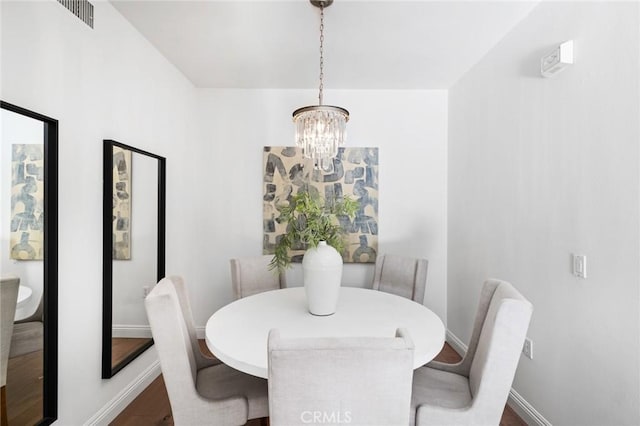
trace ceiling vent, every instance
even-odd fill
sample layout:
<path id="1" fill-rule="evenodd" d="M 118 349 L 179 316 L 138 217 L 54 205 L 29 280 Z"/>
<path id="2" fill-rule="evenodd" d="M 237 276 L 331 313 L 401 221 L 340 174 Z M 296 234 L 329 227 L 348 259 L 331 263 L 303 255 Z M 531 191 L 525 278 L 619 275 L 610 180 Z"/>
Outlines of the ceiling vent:
<path id="1" fill-rule="evenodd" d="M 94 6 L 86 0 L 58 0 L 59 3 L 69 10 L 81 20 L 92 28 L 94 27 Z"/>

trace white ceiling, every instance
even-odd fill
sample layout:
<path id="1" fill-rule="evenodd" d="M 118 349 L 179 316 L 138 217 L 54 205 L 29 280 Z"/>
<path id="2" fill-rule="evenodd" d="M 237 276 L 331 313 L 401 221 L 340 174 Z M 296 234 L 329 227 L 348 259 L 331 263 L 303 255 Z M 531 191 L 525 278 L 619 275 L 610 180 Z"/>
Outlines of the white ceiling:
<path id="1" fill-rule="evenodd" d="M 325 89 L 448 89 L 527 14 L 538 3 L 527 1 L 414 1 L 336 0 L 325 12 Z M 222 1 L 110 0 L 116 9 L 166 57 L 198 87 L 235 88 L 316 88 L 318 81 L 319 53 L 319 10 L 305 0 L 273 1 Z"/>

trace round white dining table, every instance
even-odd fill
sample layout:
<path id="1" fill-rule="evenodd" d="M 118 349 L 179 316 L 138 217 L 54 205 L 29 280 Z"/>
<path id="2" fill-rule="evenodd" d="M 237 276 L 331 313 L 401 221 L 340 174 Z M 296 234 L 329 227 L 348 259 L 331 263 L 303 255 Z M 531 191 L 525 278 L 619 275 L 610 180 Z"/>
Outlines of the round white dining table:
<path id="1" fill-rule="evenodd" d="M 14 321 L 22 320 L 26 318 L 30 315 L 29 311 L 26 311 L 28 304 L 27 302 L 31 299 L 33 292 L 31 288 L 23 285 L 19 285 L 18 295 L 15 315 L 14 316 Z"/>
<path id="2" fill-rule="evenodd" d="M 16 309 L 14 317 L 14 321 L 19 321 L 26 318 L 31 314 L 27 311 L 28 301 L 32 298 L 33 290 L 29 287 L 23 285 L 19 285 Z"/>
<path id="3" fill-rule="evenodd" d="M 282 337 L 288 338 L 343 337 L 394 337 L 397 328 L 406 328 L 415 345 L 414 356 L 414 368 L 420 367 L 433 359 L 444 346 L 445 332 L 444 325 L 438 316 L 423 305 L 405 298 L 376 290 L 348 287 L 341 287 L 336 314 L 326 316 L 314 316 L 308 312 L 304 288 L 297 287 L 265 292 L 237 300 L 221 308 L 210 317 L 206 325 L 206 344 L 213 354 L 224 363 L 240 371 L 262 378 L 268 378 L 268 357 L 267 348 L 268 334 L 271 329 L 279 329 Z"/>
<path id="4" fill-rule="evenodd" d="M 17 306 L 19 307 L 20 306 L 29 300 L 32 294 L 32 289 L 26 286 L 20 285 L 19 288 L 17 302 Z"/>

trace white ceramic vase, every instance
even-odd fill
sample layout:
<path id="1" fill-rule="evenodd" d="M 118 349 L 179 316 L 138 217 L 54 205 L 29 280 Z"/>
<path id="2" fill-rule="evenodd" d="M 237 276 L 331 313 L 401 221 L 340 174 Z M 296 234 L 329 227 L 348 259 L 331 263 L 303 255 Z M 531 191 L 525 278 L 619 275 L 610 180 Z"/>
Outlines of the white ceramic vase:
<path id="1" fill-rule="evenodd" d="M 307 250 L 304 255 L 302 263 L 303 273 L 303 279 L 307 300 L 309 312 L 314 315 L 324 316 L 333 314 L 336 311 L 341 281 L 343 263 L 342 258 L 336 249 L 329 245 L 324 241 L 320 241 L 318 246 Z"/>

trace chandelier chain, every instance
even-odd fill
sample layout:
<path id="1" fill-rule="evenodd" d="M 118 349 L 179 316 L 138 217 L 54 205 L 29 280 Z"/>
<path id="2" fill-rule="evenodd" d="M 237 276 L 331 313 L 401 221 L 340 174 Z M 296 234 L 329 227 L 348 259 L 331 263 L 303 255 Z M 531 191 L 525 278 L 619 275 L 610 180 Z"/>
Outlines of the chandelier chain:
<path id="1" fill-rule="evenodd" d="M 295 126 L 295 143 L 302 151 L 304 158 L 313 160 L 314 168 L 326 171 L 333 167 L 333 160 L 338 154 L 340 147 L 344 146 L 346 135 L 346 124 L 349 119 L 349 112 L 342 107 L 326 105 L 323 104 L 324 76 L 324 8 L 332 4 L 333 0 L 309 0 L 313 6 L 320 8 L 320 26 L 319 51 L 320 55 L 319 68 L 319 84 L 318 105 L 308 106 L 296 109 L 293 113 L 293 119 Z"/>
<path id="2" fill-rule="evenodd" d="M 323 105 L 323 84 L 324 72 L 323 74 L 324 62 L 323 50 L 324 46 L 324 8 L 321 4 L 320 9 L 320 63 L 319 86 L 319 105 Z"/>

